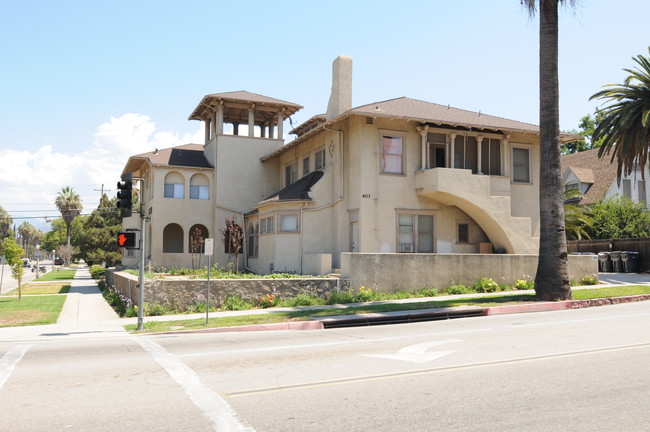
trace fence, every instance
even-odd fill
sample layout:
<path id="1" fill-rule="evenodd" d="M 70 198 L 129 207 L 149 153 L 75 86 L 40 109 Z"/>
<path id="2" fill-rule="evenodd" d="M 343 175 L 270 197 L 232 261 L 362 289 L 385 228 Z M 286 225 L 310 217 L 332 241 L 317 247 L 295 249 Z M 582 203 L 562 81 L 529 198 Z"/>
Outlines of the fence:
<path id="1" fill-rule="evenodd" d="M 600 252 L 621 251 L 633 251 L 639 253 L 639 271 L 650 269 L 650 238 L 638 238 L 636 239 L 610 239 L 588 240 L 579 240 L 567 241 L 567 248 L 569 253 L 574 252 L 591 252 L 596 253 Z"/>

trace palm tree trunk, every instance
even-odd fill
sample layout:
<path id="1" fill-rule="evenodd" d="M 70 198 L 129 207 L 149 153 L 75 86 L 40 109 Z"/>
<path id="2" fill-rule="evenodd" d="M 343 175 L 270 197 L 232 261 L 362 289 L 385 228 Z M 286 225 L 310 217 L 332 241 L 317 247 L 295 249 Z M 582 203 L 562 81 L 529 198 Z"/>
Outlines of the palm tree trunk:
<path id="1" fill-rule="evenodd" d="M 536 296 L 543 300 L 562 300 L 571 298 L 570 284 L 568 274 L 566 236 L 564 222 L 564 215 L 560 161 L 558 59 L 558 0 L 541 0 L 539 13 L 540 17 L 540 150 L 541 154 L 540 173 L 540 243 L 538 264 L 535 281 Z"/>

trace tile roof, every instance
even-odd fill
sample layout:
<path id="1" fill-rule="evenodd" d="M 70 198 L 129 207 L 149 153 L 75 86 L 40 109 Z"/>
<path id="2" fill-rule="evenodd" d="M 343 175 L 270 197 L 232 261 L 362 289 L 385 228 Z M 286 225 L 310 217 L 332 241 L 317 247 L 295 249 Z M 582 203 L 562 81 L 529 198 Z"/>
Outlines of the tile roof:
<path id="1" fill-rule="evenodd" d="M 517 132 L 539 134 L 539 129 L 537 125 L 471 111 L 455 108 L 448 105 L 442 105 L 405 97 L 401 97 L 364 105 L 348 110 L 329 122 L 322 123 L 310 129 L 301 125 L 294 129 L 300 131 L 301 135 L 293 141 L 265 156 L 260 160 L 265 161 L 286 151 L 335 122 L 348 115 L 361 115 L 373 117 L 400 118 L 425 123 L 440 125 L 448 127 L 458 127 L 482 130 L 483 129 L 510 132 Z M 560 133 L 561 142 L 567 142 L 582 138 L 576 135 L 567 133 Z M 310 118 L 306 123 L 313 122 L 317 116 Z"/>
<path id="2" fill-rule="evenodd" d="M 212 168 L 212 166 L 205 157 L 204 150 L 204 146 L 199 144 L 186 144 L 184 145 L 162 149 L 136 155 L 130 157 L 123 172 L 133 172 L 140 168 L 143 162 L 147 161 L 153 165 L 160 166 L 174 166 L 204 168 Z"/>
<path id="3" fill-rule="evenodd" d="M 561 171 L 563 175 L 567 169 L 571 170 L 582 183 L 592 183 L 591 187 L 589 188 L 580 202 L 580 204 L 592 204 L 604 198 L 607 192 L 617 177 L 617 165 L 610 162 L 610 157 L 606 156 L 602 159 L 598 157 L 598 153 L 599 149 L 594 149 L 563 156 L 561 158 Z"/>
<path id="4" fill-rule="evenodd" d="M 205 95 L 189 117 L 188 120 L 206 120 L 210 118 L 216 106 L 221 103 L 230 108 L 230 112 L 224 112 L 224 120 L 240 120 L 244 123 L 248 121 L 248 109 L 252 104 L 260 108 L 256 110 L 256 125 L 275 117 L 279 111 L 284 110 L 284 117 L 285 119 L 299 110 L 303 108 L 301 105 L 241 90 L 243 91 L 237 91 L 211 94 Z"/>

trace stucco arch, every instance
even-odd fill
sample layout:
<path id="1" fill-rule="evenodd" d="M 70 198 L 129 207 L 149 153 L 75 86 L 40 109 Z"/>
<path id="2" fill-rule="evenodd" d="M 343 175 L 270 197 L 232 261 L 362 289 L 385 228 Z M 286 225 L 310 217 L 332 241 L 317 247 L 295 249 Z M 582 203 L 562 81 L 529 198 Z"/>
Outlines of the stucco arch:
<path id="1" fill-rule="evenodd" d="M 175 223 L 169 223 L 163 230 L 163 253 L 183 253 L 184 236 L 182 227 Z"/>

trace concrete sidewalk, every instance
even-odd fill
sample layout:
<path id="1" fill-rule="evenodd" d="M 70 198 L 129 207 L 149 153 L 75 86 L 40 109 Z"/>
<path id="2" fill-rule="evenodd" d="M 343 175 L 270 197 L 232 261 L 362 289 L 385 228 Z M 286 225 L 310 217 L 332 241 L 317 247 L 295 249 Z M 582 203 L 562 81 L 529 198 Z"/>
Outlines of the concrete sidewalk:
<path id="1" fill-rule="evenodd" d="M 119 317 L 104 299 L 95 281 L 91 278 L 87 265 L 78 268 L 56 324 L 49 325 L 0 328 L 0 342 L 23 340 L 39 340 L 51 338 L 69 337 L 76 338 L 106 336 L 111 337 L 128 335 Z"/>

